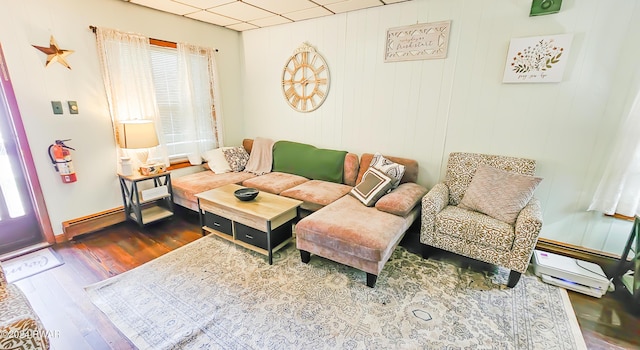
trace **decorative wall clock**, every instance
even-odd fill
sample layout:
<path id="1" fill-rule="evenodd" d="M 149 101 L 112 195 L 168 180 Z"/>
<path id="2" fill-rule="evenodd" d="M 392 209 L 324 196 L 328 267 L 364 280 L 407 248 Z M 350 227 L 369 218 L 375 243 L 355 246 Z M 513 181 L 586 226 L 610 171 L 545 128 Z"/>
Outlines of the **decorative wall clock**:
<path id="1" fill-rule="evenodd" d="M 330 83 L 329 69 L 325 60 L 316 50 L 307 43 L 303 43 L 288 60 L 283 70 L 282 79 L 282 90 L 287 103 L 294 109 L 300 112 L 310 112 L 319 108 L 326 99 L 328 94 Z"/>

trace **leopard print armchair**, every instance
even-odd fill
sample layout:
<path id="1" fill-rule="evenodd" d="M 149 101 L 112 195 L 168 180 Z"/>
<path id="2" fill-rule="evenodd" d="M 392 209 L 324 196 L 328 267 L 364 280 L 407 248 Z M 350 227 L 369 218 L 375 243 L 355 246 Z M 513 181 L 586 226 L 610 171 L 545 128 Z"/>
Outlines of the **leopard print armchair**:
<path id="1" fill-rule="evenodd" d="M 22 350 L 31 349 L 50 349 L 50 344 L 45 329 L 40 320 L 31 307 L 26 297 L 18 287 L 12 284 L 8 284 L 3 270 L 0 264 L 0 349 L 18 349 Z"/>
<path id="2" fill-rule="evenodd" d="M 536 160 L 494 155 L 455 152 L 449 156 L 445 181 L 437 184 L 422 198 L 420 241 L 423 245 L 423 257 L 427 258 L 434 247 L 459 254 L 473 259 L 508 268 L 510 272 L 507 287 L 514 287 L 520 279 L 521 274 L 526 271 L 542 227 L 542 214 L 539 200 L 533 197 L 519 213 L 513 224 L 503 222 L 480 212 L 466 209 L 459 205 L 474 176 L 479 165 L 483 164 L 512 173 L 534 176 Z"/>

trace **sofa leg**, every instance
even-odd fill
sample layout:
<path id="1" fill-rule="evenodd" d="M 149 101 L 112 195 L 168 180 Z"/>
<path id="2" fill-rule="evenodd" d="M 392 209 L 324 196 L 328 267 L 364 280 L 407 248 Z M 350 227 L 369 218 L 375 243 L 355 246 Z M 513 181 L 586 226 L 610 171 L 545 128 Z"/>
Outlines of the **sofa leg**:
<path id="1" fill-rule="evenodd" d="M 515 287 L 519 280 L 521 276 L 521 273 L 513 270 L 511 270 L 509 276 L 508 280 L 507 287 L 511 288 Z"/>
<path id="2" fill-rule="evenodd" d="M 377 280 L 377 275 L 375 275 L 370 273 L 366 273 L 367 281 L 367 286 L 371 288 L 374 288 L 375 285 Z"/>
<path id="3" fill-rule="evenodd" d="M 310 259 L 310 252 L 304 251 L 305 250 L 300 250 L 301 261 L 304 263 L 309 263 Z"/>
<path id="4" fill-rule="evenodd" d="M 429 245 L 423 244 L 421 244 L 421 254 L 423 259 L 429 259 L 435 250 L 435 248 Z"/>

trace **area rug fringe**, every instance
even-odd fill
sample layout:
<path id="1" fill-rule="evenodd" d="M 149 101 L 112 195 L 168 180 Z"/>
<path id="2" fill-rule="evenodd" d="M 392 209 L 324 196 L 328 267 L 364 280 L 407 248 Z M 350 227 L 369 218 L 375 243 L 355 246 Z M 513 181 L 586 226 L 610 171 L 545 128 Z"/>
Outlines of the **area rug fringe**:
<path id="1" fill-rule="evenodd" d="M 523 275 L 517 286 L 511 289 L 505 287 L 508 270 L 477 271 L 434 259 L 425 260 L 401 247 L 397 248 L 381 274 L 374 289 L 365 286 L 365 273 L 313 255 L 310 264 L 302 264 L 294 242 L 276 254 L 273 265 L 268 265 L 266 257 L 213 236 L 206 236 L 137 268 L 85 288 L 90 298 L 139 349 L 451 349 L 587 349 L 565 290 L 543 283 L 531 273 Z"/>

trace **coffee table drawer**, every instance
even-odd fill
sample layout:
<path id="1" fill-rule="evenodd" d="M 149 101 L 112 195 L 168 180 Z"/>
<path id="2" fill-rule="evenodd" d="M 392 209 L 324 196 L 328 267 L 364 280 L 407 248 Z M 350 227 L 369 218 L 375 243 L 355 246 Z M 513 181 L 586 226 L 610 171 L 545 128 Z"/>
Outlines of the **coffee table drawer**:
<path id="1" fill-rule="evenodd" d="M 242 224 L 235 221 L 236 239 L 237 239 L 263 249 L 268 249 L 267 244 L 267 233 Z M 271 236 L 271 244 L 272 248 L 275 247 L 289 238 L 292 237 L 291 224 L 285 224 L 272 231 Z"/>
<path id="2" fill-rule="evenodd" d="M 210 213 L 205 211 L 204 214 L 204 225 L 212 229 L 216 230 L 220 232 L 228 235 L 232 235 L 232 221 L 228 219 L 215 214 Z"/>

